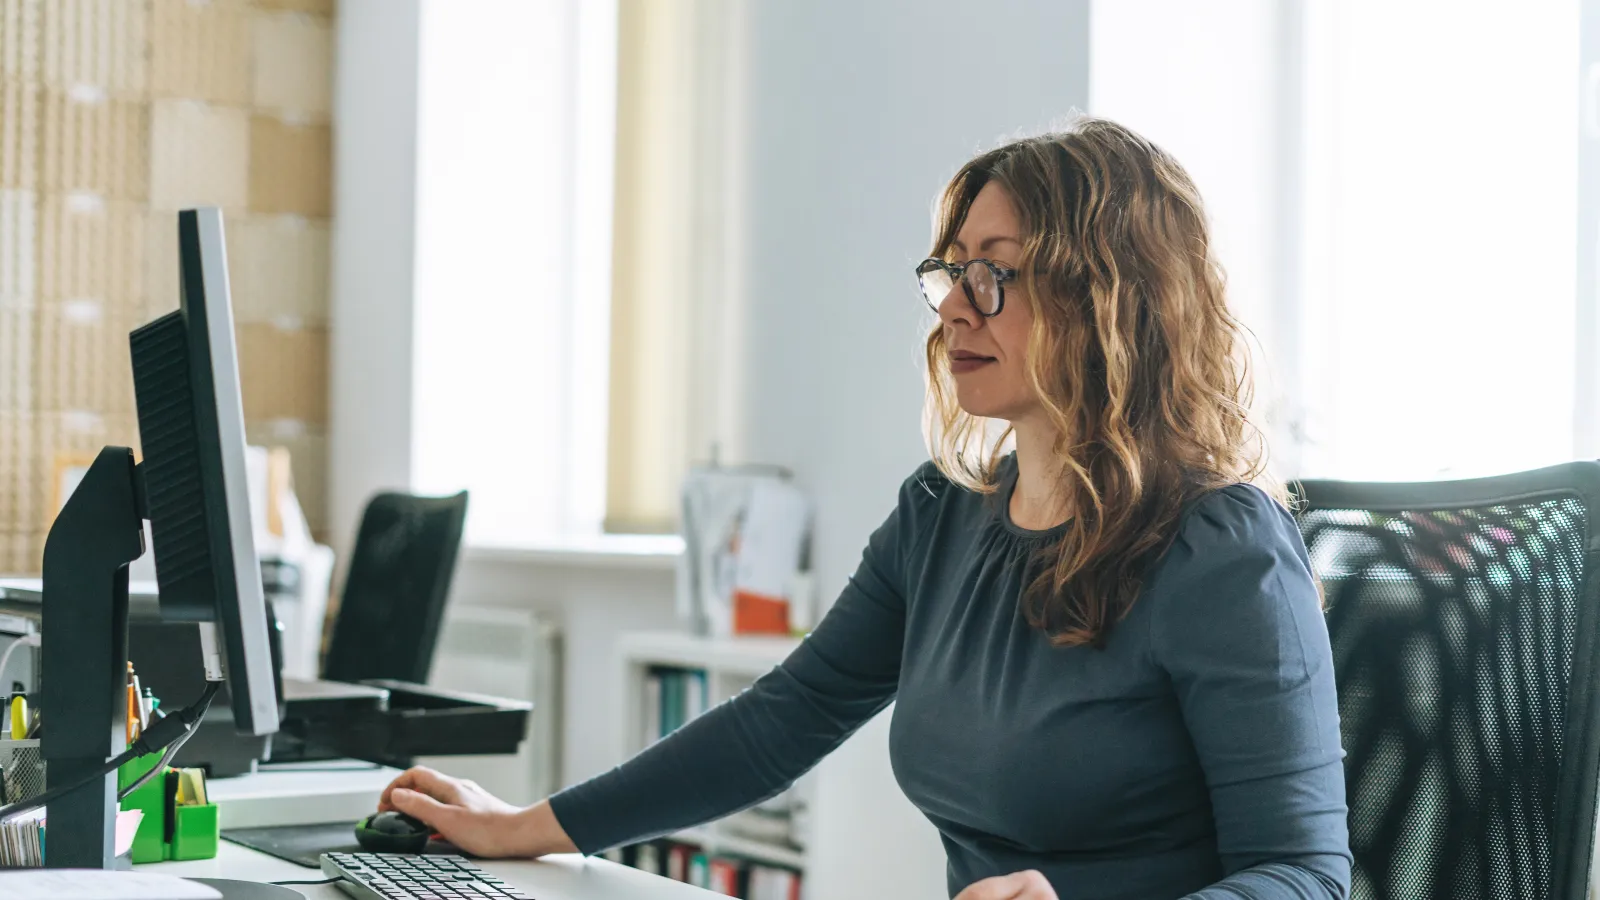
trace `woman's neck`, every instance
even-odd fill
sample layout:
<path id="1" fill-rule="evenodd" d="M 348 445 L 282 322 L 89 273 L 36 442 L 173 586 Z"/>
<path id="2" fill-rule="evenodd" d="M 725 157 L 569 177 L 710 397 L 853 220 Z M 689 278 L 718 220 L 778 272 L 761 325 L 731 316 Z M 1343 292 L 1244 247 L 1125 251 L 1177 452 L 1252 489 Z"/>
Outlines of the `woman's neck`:
<path id="1" fill-rule="evenodd" d="M 1060 493 L 1062 467 L 1054 452 L 1055 440 L 1053 431 L 1019 422 L 1015 424 L 1017 479 L 1009 503 L 1010 518 L 1017 527 L 1029 530 L 1046 530 L 1061 524 L 1072 515 Z"/>

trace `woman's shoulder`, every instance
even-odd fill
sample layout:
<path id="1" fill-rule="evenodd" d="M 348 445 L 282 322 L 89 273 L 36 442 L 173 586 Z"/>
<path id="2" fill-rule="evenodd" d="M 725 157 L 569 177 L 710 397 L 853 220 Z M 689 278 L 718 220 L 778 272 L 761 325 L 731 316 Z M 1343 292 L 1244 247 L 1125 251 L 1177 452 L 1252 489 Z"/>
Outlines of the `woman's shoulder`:
<path id="1" fill-rule="evenodd" d="M 1235 484 L 1205 492 L 1190 505 L 1181 521 L 1175 541 L 1149 583 L 1152 646 L 1164 664 L 1190 670 L 1211 666 L 1266 646 L 1281 655 L 1283 678 L 1303 678 L 1305 662 L 1315 651 L 1315 633 L 1321 622 L 1321 601 L 1299 530 L 1289 510 L 1269 493 L 1253 485 Z"/>
<path id="2" fill-rule="evenodd" d="M 901 504 L 911 503 L 921 505 L 942 500 L 948 491 L 960 490 L 959 486 L 954 485 L 932 460 L 922 462 L 903 482 L 900 491 Z"/>
<path id="3" fill-rule="evenodd" d="M 1180 519 L 1175 541 L 1192 551 L 1209 554 L 1232 551 L 1246 552 L 1293 537 L 1293 543 L 1299 543 L 1299 533 L 1293 517 L 1282 503 L 1257 485 L 1245 483 L 1235 483 L 1207 491 L 1190 502 Z"/>
<path id="4" fill-rule="evenodd" d="M 1211 581 L 1228 573 L 1263 572 L 1283 565 L 1309 573 L 1309 562 L 1297 525 L 1287 508 L 1268 492 L 1253 484 L 1237 483 L 1207 491 L 1189 503 L 1180 518 L 1172 542 L 1155 569 L 1146 587 L 1160 594 L 1173 589 L 1181 591 L 1199 581 Z"/>

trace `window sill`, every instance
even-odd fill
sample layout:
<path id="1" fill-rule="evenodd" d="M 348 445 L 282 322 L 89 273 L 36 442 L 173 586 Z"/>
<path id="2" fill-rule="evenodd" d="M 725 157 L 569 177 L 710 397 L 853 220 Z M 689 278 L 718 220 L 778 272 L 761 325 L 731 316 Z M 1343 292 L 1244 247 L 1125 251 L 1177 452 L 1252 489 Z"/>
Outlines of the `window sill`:
<path id="1" fill-rule="evenodd" d="M 684 548 L 682 537 L 676 535 L 600 534 L 545 538 L 528 544 L 504 545 L 477 543 L 464 546 L 462 552 L 464 561 L 469 562 L 533 565 L 556 567 L 666 571 L 674 570 Z"/>

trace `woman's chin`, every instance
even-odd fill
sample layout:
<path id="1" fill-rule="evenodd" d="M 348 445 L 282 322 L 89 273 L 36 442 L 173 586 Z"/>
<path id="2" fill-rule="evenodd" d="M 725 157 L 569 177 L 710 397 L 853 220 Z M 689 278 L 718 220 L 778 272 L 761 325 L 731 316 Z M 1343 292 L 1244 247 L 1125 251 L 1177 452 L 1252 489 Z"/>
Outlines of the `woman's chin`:
<path id="1" fill-rule="evenodd" d="M 1010 413 L 1014 404 L 998 403 L 993 397 L 971 396 L 958 392 L 957 399 L 958 404 L 963 411 L 970 416 L 982 418 L 999 419 L 1012 419 Z"/>
<path id="2" fill-rule="evenodd" d="M 970 416 L 990 419 L 1003 420 L 1014 423 L 1020 418 L 1026 418 L 1039 409 L 1038 402 L 1027 397 L 1007 396 L 997 396 L 997 392 L 977 389 L 973 386 L 964 386 L 957 382 L 956 399 L 962 411 Z"/>

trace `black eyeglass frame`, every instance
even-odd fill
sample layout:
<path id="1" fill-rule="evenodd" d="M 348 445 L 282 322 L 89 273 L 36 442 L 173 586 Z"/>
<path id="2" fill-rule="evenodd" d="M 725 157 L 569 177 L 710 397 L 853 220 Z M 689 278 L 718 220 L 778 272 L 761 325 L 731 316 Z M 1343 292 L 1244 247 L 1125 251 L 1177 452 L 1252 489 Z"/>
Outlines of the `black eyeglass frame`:
<path id="1" fill-rule="evenodd" d="M 919 291 L 930 308 L 938 313 L 938 302 L 928 297 L 922 286 L 924 276 L 935 269 L 941 269 L 952 277 L 952 283 L 960 285 L 974 311 L 984 318 L 996 317 L 1004 310 L 1005 294 L 1004 283 L 1015 280 L 1018 274 L 1017 269 L 1000 266 L 991 260 L 983 258 L 970 260 L 963 264 L 953 263 L 931 256 L 918 264 L 915 270 L 918 280 Z M 995 283 L 997 294 L 996 308 L 993 313 L 983 311 L 979 306 L 971 288 L 964 278 L 967 268 L 980 264 L 986 266 L 990 271 Z"/>

